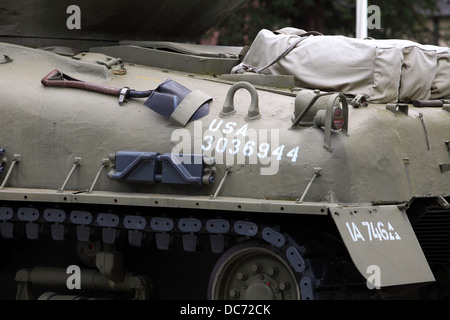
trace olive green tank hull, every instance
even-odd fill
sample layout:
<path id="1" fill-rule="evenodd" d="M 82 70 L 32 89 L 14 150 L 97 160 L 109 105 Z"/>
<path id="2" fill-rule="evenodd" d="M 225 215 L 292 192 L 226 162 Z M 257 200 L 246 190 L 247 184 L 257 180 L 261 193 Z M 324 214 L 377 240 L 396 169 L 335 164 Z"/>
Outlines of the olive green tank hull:
<path id="1" fill-rule="evenodd" d="M 155 68 L 89 52 L 74 59 L 3 42 L 0 46 L 0 86 L 1 90 L 0 147 L 2 153 L 0 195 L 0 232 L 5 241 L 12 241 L 20 234 L 31 240 L 41 239 L 43 228 L 52 239 L 62 241 L 71 234 L 81 244 L 80 257 L 90 267 L 97 266 L 96 281 L 103 283 L 117 282 L 110 290 L 131 290 L 133 283 L 147 287 L 147 271 L 135 279 L 122 270 L 119 256 L 91 241 L 100 241 L 106 248 L 121 243 L 126 254 L 136 247 L 145 251 L 146 239 L 154 237 L 158 249 L 167 250 L 172 246 L 171 238 L 179 238 L 184 250 L 199 258 L 200 238 L 205 239 L 212 252 L 211 261 L 216 261 L 206 290 L 210 299 L 246 298 L 309 299 L 327 296 L 314 289 L 334 292 L 336 285 L 321 282 L 322 271 L 334 263 L 334 254 L 347 263 L 358 276 L 358 286 L 365 292 L 373 270 L 381 270 L 383 275 L 378 285 L 382 287 L 429 283 L 435 280 L 412 225 L 426 212 L 447 213 L 450 190 L 449 107 L 417 108 L 412 105 L 371 104 L 358 108 L 348 107 L 342 95 L 334 94 L 316 103 L 314 125 L 293 125 L 293 116 L 302 105 L 300 101 L 312 92 L 252 84 L 248 81 L 227 81 L 225 76 L 206 72 L 182 73 L 169 69 L 174 55 L 166 52 L 168 68 Z M 119 92 L 157 90 L 169 78 L 191 91 L 180 103 L 156 106 L 170 114 L 169 118 L 149 109 L 153 97 L 131 98 L 120 104 Z M 53 279 L 51 267 L 17 271 L 18 298 L 29 298 L 27 287 L 31 278 L 45 285 L 66 285 Z M 67 79 L 115 88 L 116 96 L 75 88 L 49 86 L 49 81 L 62 81 L 61 74 Z M 188 121 L 198 106 L 197 97 L 208 104 L 208 114 L 196 120 Z M 172 252 L 164 263 L 184 261 Z M 199 65 L 211 63 L 210 57 L 194 57 Z M 213 64 L 238 60 L 216 56 Z M 135 291 L 135 298 L 148 298 L 148 291 Z M 333 111 L 335 101 L 341 101 L 342 106 Z M 193 55 L 185 54 L 182 59 L 193 61 Z M 245 292 L 235 289 L 242 286 L 253 289 Z M 82 270 L 82 274 L 92 274 L 93 270 Z M 64 269 L 57 269 L 58 275 L 64 275 Z M 435 235 L 428 230 L 421 236 Z"/>
<path id="2" fill-rule="evenodd" d="M 180 149 L 186 153 L 205 153 L 215 157 L 217 171 L 215 184 L 200 187 L 130 184 L 112 181 L 104 171 L 94 189 L 99 191 L 132 192 L 209 196 L 214 193 L 227 165 L 231 167 L 231 172 L 220 192 L 220 196 L 258 199 L 295 200 L 300 197 L 314 174 L 314 168 L 321 168 L 321 174 L 314 182 L 304 200 L 317 202 L 334 200 L 344 203 L 404 203 L 416 197 L 436 197 L 450 195 L 450 177 L 445 165 L 450 163 L 448 147 L 450 113 L 441 108 L 415 108 L 410 104 L 408 114 L 386 110 L 386 105 L 371 105 L 367 108 L 350 109 L 348 134 L 333 132 L 331 136 L 332 152 L 323 147 L 324 132 L 321 128 L 301 127 L 289 130 L 294 107 L 294 97 L 258 90 L 260 119 L 250 121 L 245 119 L 250 99 L 248 94 L 238 92 L 242 97 L 236 104 L 237 114 L 224 119 L 220 115 L 230 85 L 181 74 L 143 67 L 127 65 L 127 75 L 113 75 L 105 67 L 11 45 L 1 44 L 0 53 L 9 56 L 14 62 L 0 65 L 3 76 L 0 80 L 3 94 L 1 102 L 2 113 L 0 129 L 3 147 L 10 164 L 14 154 L 21 154 L 20 162 L 7 183 L 7 187 L 56 190 L 62 185 L 72 166 L 75 158 L 82 158 L 82 163 L 67 184 L 66 190 L 89 190 L 103 159 L 120 151 L 171 153 Z M 58 69 L 76 78 L 117 88 L 130 87 L 140 90 L 154 89 L 169 77 L 192 90 L 200 90 L 212 97 L 209 115 L 182 128 L 171 125 L 167 119 L 144 106 L 145 99 L 131 99 L 120 107 L 116 98 L 98 93 L 69 88 L 43 87 L 40 79 L 53 69 Z M 244 136 L 242 143 L 232 140 Z"/>

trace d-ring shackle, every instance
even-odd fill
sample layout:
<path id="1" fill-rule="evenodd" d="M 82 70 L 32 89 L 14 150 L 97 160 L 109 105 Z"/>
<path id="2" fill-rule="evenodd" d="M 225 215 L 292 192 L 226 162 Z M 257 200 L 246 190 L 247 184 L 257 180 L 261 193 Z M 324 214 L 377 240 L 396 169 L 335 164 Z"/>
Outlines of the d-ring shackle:
<path id="1" fill-rule="evenodd" d="M 249 121 L 258 119 L 260 117 L 259 106 L 259 100 L 257 91 L 253 85 L 245 81 L 241 81 L 236 83 L 231 86 L 227 94 L 220 116 L 224 118 L 228 117 L 235 114 L 236 112 L 234 105 L 234 95 L 238 89 L 246 89 L 250 93 L 251 97 L 251 101 L 249 109 L 245 119 Z"/>

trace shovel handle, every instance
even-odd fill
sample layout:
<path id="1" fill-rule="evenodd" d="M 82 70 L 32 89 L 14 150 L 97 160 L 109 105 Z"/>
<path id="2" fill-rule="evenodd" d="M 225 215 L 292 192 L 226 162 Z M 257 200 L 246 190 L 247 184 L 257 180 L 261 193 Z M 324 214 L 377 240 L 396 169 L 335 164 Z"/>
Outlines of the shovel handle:
<path id="1" fill-rule="evenodd" d="M 120 94 L 121 88 L 113 88 L 96 84 L 85 82 L 71 77 L 55 69 L 48 74 L 43 78 L 42 77 L 41 83 L 45 86 L 59 87 L 76 88 L 102 93 L 115 96 L 119 96 Z"/>

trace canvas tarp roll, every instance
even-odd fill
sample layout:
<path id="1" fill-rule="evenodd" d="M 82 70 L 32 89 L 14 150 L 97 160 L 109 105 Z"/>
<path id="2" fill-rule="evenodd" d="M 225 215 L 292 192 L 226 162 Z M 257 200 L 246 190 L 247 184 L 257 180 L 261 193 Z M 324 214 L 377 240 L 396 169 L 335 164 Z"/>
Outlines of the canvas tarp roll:
<path id="1" fill-rule="evenodd" d="M 260 72 L 275 75 L 294 75 L 296 87 L 341 92 L 348 95 L 366 94 L 373 103 L 387 103 L 420 99 L 431 99 L 447 98 L 450 90 L 448 67 L 449 55 L 448 48 L 432 46 L 423 46 L 411 41 L 395 40 L 368 40 L 358 39 L 341 36 L 308 36 L 302 41 L 298 42 L 301 37 L 302 30 L 291 28 L 285 28 L 278 32 L 274 32 L 264 29 L 259 32 L 241 64 L 234 68 L 232 72 L 238 73 L 244 70 L 258 70 L 271 65 Z M 274 63 L 270 64 L 296 42 L 298 43 L 288 54 Z"/>
<path id="2" fill-rule="evenodd" d="M 437 68 L 435 77 L 432 85 L 430 98 L 431 100 L 438 99 L 450 99 L 450 48 L 446 47 L 429 46 L 425 46 L 425 48 L 434 49 L 436 50 Z"/>

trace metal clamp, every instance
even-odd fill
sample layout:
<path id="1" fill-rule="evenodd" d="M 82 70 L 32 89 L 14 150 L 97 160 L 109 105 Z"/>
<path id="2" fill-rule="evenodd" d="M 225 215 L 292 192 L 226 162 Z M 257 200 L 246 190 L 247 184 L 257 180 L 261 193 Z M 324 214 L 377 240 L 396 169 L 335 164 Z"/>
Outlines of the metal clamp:
<path id="1" fill-rule="evenodd" d="M 132 90 L 128 87 L 125 87 L 121 89 L 119 93 L 119 105 L 122 106 L 124 101 L 126 97 L 129 93 Z"/>
<path id="2" fill-rule="evenodd" d="M 357 94 L 351 102 L 350 104 L 355 108 L 363 107 L 367 107 L 369 103 L 369 96 L 366 94 Z"/>

